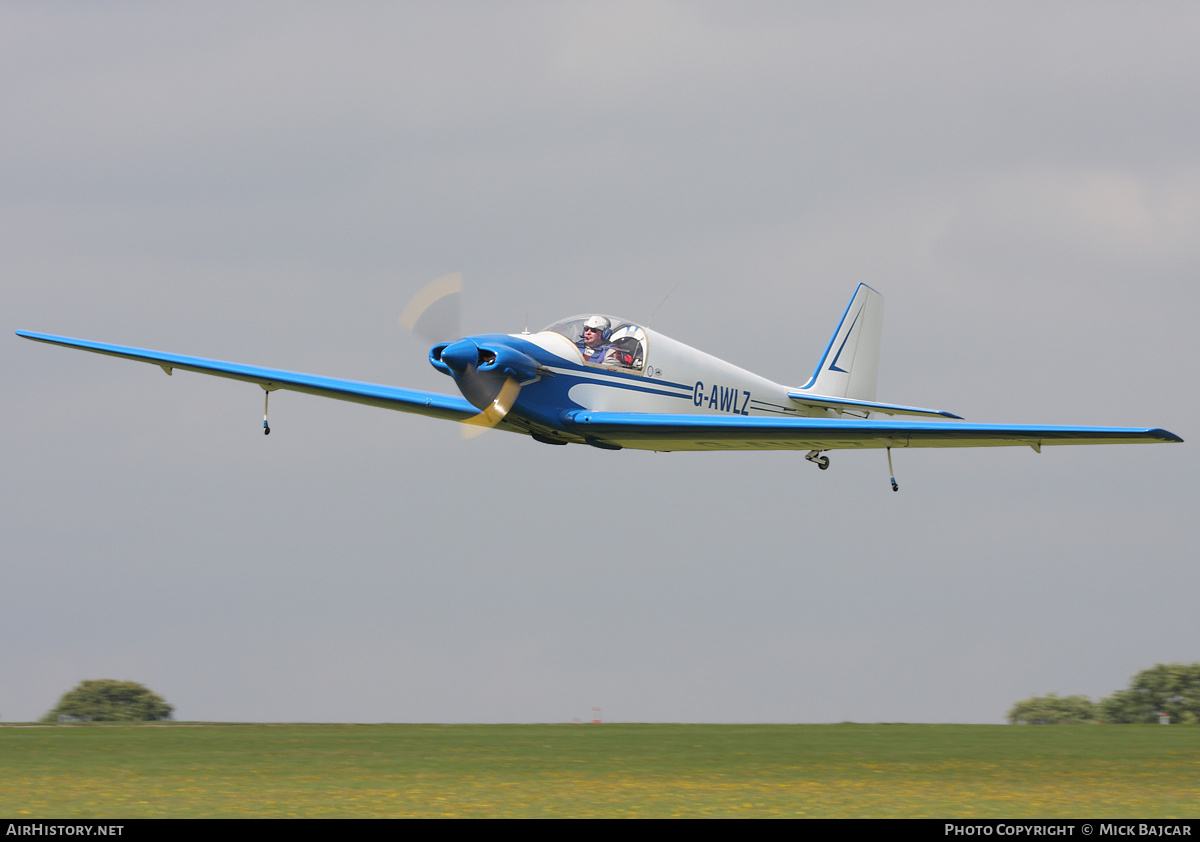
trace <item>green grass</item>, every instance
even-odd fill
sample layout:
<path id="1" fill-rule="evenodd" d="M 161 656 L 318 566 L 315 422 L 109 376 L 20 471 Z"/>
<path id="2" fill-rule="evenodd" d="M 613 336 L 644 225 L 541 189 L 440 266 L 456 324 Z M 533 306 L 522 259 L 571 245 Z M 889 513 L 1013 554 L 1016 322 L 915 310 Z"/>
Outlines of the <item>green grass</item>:
<path id="1" fill-rule="evenodd" d="M 0 727 L 0 815 L 9 818 L 468 816 L 647 816 L 1108 817 L 1121 818 L 1194 817 L 1200 814 L 1200 726 L 686 725 L 193 725 L 179 724 Z"/>

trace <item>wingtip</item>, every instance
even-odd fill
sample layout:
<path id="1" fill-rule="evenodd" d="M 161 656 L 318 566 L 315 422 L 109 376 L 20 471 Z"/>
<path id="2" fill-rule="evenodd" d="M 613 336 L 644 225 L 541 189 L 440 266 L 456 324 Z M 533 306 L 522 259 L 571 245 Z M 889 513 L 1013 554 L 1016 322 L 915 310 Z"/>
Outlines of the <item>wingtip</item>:
<path id="1" fill-rule="evenodd" d="M 34 341 L 67 345 L 79 340 L 73 340 L 69 337 L 60 336 L 56 335 L 18 329 L 14 331 L 18 337 L 25 338 Z"/>
<path id="2" fill-rule="evenodd" d="M 1169 431 L 1159 428 L 1157 428 L 1150 431 L 1158 440 L 1171 443 L 1183 443 L 1183 439 L 1177 435 Z"/>

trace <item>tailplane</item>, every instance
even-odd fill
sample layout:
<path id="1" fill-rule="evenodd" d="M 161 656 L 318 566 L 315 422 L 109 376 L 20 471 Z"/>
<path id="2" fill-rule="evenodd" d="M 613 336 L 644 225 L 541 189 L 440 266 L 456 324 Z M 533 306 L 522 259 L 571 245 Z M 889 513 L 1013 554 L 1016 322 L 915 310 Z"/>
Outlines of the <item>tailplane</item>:
<path id="1" fill-rule="evenodd" d="M 864 284 L 860 283 L 811 378 L 801 391 L 808 394 L 846 398 L 862 401 L 875 401 L 883 308 L 883 295 Z"/>

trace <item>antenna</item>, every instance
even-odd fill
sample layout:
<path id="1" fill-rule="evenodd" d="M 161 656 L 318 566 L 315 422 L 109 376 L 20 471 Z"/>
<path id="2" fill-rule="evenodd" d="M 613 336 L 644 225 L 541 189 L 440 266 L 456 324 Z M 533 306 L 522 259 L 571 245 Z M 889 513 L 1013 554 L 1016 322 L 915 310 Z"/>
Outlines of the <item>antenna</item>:
<path id="1" fill-rule="evenodd" d="M 680 278 L 658 305 L 654 309 L 651 313 L 649 318 L 646 321 L 646 327 L 649 327 L 654 316 L 661 307 L 682 282 L 683 278 Z"/>

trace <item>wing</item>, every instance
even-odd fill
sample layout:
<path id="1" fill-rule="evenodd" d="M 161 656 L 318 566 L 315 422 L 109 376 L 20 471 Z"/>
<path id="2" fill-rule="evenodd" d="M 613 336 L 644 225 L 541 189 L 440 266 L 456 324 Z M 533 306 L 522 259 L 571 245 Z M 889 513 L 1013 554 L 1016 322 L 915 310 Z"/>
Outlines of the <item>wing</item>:
<path id="1" fill-rule="evenodd" d="M 159 365 L 168 374 L 179 369 L 258 384 L 267 390 L 282 389 L 450 420 L 462 421 L 477 415 L 478 411 L 463 398 L 434 393 L 220 361 L 58 336 L 16 330 L 17 335 L 31 340 Z"/>
<path id="2" fill-rule="evenodd" d="M 1163 429 L 1009 425 L 879 420 L 853 420 L 826 418 L 780 418 L 749 416 L 671 415 L 577 411 L 566 414 L 566 426 L 589 442 L 601 446 L 661 450 L 749 450 L 794 449 L 816 450 L 917 447 L 1029 446 L 1039 451 L 1043 445 L 1179 442 L 1183 439 Z"/>

